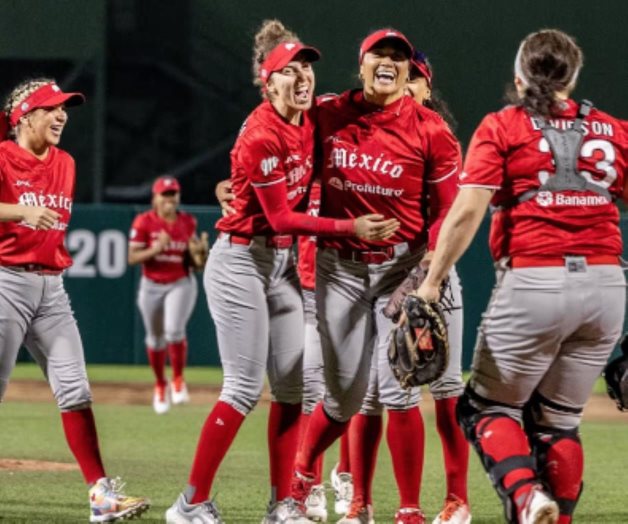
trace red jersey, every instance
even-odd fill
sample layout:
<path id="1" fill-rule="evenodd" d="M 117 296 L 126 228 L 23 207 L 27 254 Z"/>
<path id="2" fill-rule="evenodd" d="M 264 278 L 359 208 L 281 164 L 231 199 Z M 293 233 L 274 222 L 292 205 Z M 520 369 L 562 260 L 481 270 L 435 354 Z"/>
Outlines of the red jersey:
<path id="1" fill-rule="evenodd" d="M 138 215 L 134 220 L 130 232 L 129 239 L 129 245 L 141 248 L 149 247 L 157 238 L 162 230 L 170 235 L 171 241 L 165 250 L 142 264 L 142 272 L 144 276 L 158 283 L 164 284 L 173 282 L 189 275 L 190 269 L 186 262 L 186 255 L 190 238 L 195 234 L 197 227 L 197 222 L 194 216 L 178 210 L 176 221 L 168 222 L 163 219 L 152 209 Z"/>
<path id="2" fill-rule="evenodd" d="M 236 212 L 220 219 L 215 226 L 221 231 L 249 236 L 256 235 L 272 235 L 273 231 L 256 196 L 254 188 L 280 184 L 286 184 L 288 207 L 293 210 L 298 208 L 307 192 L 313 170 L 314 130 L 310 114 L 304 112 L 301 126 L 292 125 L 279 115 L 269 101 L 264 101 L 252 112 L 244 123 L 231 153 L 231 174 L 232 190 L 236 197 L 232 204 Z"/>
<path id="3" fill-rule="evenodd" d="M 315 288 L 316 250 L 317 236 L 300 236 L 298 240 L 298 272 L 302 288 L 312 290 Z M 314 181 L 311 187 L 307 214 L 314 216 L 319 216 L 321 191 L 319 181 Z"/>
<path id="4" fill-rule="evenodd" d="M 542 191 L 530 200 L 509 207 L 514 198 L 529 190 L 539 189 L 541 180 L 555 173 L 552 154 L 537 121 L 521 107 L 509 106 L 500 111 L 486 116 L 474 134 L 466 158 L 464 171 L 460 178 L 461 187 L 485 187 L 496 190 L 492 203 L 505 208 L 493 214 L 489 243 L 492 255 L 496 259 L 506 256 L 535 256 L 592 255 L 596 254 L 621 255 L 622 247 L 618 210 L 613 202 L 593 191 L 580 192 L 569 190 L 556 192 Z M 585 134 L 577 164 L 578 170 L 594 183 L 606 188 L 614 198 L 622 196 L 628 164 L 628 135 L 620 121 L 596 109 L 592 109 L 584 121 Z M 548 119 L 548 124 L 564 129 L 573 124 L 579 106 L 571 99 L 565 104 L 565 109 L 555 118 Z"/>
<path id="5" fill-rule="evenodd" d="M 338 96 L 326 98 L 319 103 L 316 116 L 318 135 L 322 148 L 321 171 L 322 196 L 321 216 L 337 218 L 355 218 L 368 213 L 377 213 L 400 220 L 401 226 L 393 236 L 385 241 L 369 243 L 356 238 L 321 238 L 321 244 L 326 247 L 368 250 L 375 246 L 389 246 L 407 241 L 413 245 L 425 243 L 428 239 L 425 215 L 425 202 L 429 194 L 429 246 L 434 247 L 440 225 L 457 192 L 457 180 L 461 164 L 460 147 L 448 127 L 438 114 L 418 104 L 408 95 L 383 108 L 366 102 L 361 91 L 348 91 Z"/>
<path id="6" fill-rule="evenodd" d="M 70 219 L 75 185 L 75 162 L 69 154 L 53 146 L 50 147 L 46 158 L 42 161 L 12 141 L 2 141 L 0 145 L 0 203 L 45 207 L 58 212 L 61 216 L 50 230 L 36 230 L 25 222 L 0 222 L 0 266 L 34 264 L 41 265 L 54 270 L 63 270 L 72 264 L 71 258 L 64 245 L 65 234 Z"/>

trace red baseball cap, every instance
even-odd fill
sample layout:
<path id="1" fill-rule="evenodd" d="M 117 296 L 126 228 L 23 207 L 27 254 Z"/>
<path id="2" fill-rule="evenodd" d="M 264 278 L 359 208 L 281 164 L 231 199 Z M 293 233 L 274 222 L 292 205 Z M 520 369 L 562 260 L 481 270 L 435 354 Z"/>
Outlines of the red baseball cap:
<path id="1" fill-rule="evenodd" d="M 158 178 L 157 178 L 153 184 L 152 189 L 152 194 L 161 194 L 165 192 L 172 191 L 180 192 L 180 185 L 177 179 L 173 177 L 169 176 L 163 176 Z"/>
<path id="2" fill-rule="evenodd" d="M 386 29 L 381 29 L 372 33 L 365 38 L 360 46 L 359 57 L 359 63 L 361 64 L 364 57 L 365 53 L 372 49 L 377 44 L 383 40 L 388 39 L 398 40 L 407 51 L 409 57 L 411 57 L 414 49 L 412 45 L 405 35 L 394 29 L 388 28 Z"/>
<path id="3" fill-rule="evenodd" d="M 293 60 L 297 54 L 303 52 L 306 59 L 310 62 L 314 62 L 320 59 L 321 54 L 316 48 L 309 46 L 297 41 L 282 42 L 270 51 L 261 66 L 259 72 L 260 79 L 264 85 L 267 83 L 270 76 L 273 72 L 280 70 Z"/>
<path id="4" fill-rule="evenodd" d="M 69 107 L 84 104 L 85 98 L 83 94 L 76 92 L 65 93 L 53 82 L 44 85 L 38 88 L 20 103 L 11 113 L 9 119 L 11 126 L 16 126 L 20 118 L 26 114 L 38 108 L 52 107 L 63 104 Z"/>
<path id="5" fill-rule="evenodd" d="M 410 60 L 412 67 L 418 70 L 419 74 L 425 78 L 427 82 L 428 87 L 431 88 L 433 72 L 425 54 L 422 52 L 415 49 Z"/>

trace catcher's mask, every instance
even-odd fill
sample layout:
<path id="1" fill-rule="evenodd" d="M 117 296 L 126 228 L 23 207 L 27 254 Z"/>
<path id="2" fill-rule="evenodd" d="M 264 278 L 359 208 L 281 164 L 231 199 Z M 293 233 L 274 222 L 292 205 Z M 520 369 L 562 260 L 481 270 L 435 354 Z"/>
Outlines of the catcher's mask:
<path id="1" fill-rule="evenodd" d="M 607 391 L 610 397 L 616 401 L 617 406 L 620 411 L 628 410 L 628 332 L 623 337 L 621 344 L 622 355 L 609 362 L 604 370 L 604 375 L 607 386 Z"/>

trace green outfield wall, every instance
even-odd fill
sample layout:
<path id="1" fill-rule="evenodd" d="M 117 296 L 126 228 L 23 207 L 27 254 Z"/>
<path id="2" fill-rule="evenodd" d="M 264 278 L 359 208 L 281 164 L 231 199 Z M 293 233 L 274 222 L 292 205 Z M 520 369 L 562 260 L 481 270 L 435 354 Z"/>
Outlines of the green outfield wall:
<path id="1" fill-rule="evenodd" d="M 128 230 L 135 215 L 146 207 L 103 205 L 76 205 L 67 239 L 67 244 L 75 263 L 65 276 L 66 284 L 82 335 L 88 363 L 146 363 L 143 344 L 144 330 L 135 302 L 140 273 L 139 267 L 128 267 L 126 263 Z M 469 367 L 477 328 L 494 282 L 492 264 L 487 247 L 488 220 L 485 220 L 480 232 L 458 266 L 463 286 L 465 314 L 464 347 L 464 365 Z M 188 326 L 189 360 L 190 365 L 218 365 L 219 361 L 213 324 L 209 315 L 200 273 L 198 274 L 199 292 L 194 313 Z M 186 207 L 198 219 L 199 229 L 208 231 L 212 240 L 216 237 L 213 225 L 221 213 L 217 207 Z M 628 214 L 622 221 L 624 236 L 628 237 Z"/>

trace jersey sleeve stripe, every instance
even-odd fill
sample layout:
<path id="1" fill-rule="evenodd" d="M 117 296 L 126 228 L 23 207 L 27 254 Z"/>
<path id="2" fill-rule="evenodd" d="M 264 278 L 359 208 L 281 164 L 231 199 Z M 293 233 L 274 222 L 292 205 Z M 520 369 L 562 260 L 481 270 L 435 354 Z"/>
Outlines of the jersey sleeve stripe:
<path id="1" fill-rule="evenodd" d="M 435 184 L 443 181 L 456 173 L 458 169 L 458 166 L 454 166 L 453 170 L 441 177 L 437 179 L 431 180 L 427 180 L 428 185 L 429 184 Z"/>
<path id="2" fill-rule="evenodd" d="M 282 178 L 272 181 L 264 183 L 253 183 L 252 181 L 251 185 L 254 187 L 264 187 L 269 186 L 285 181 L 286 179 L 287 178 L 283 177 Z"/>

